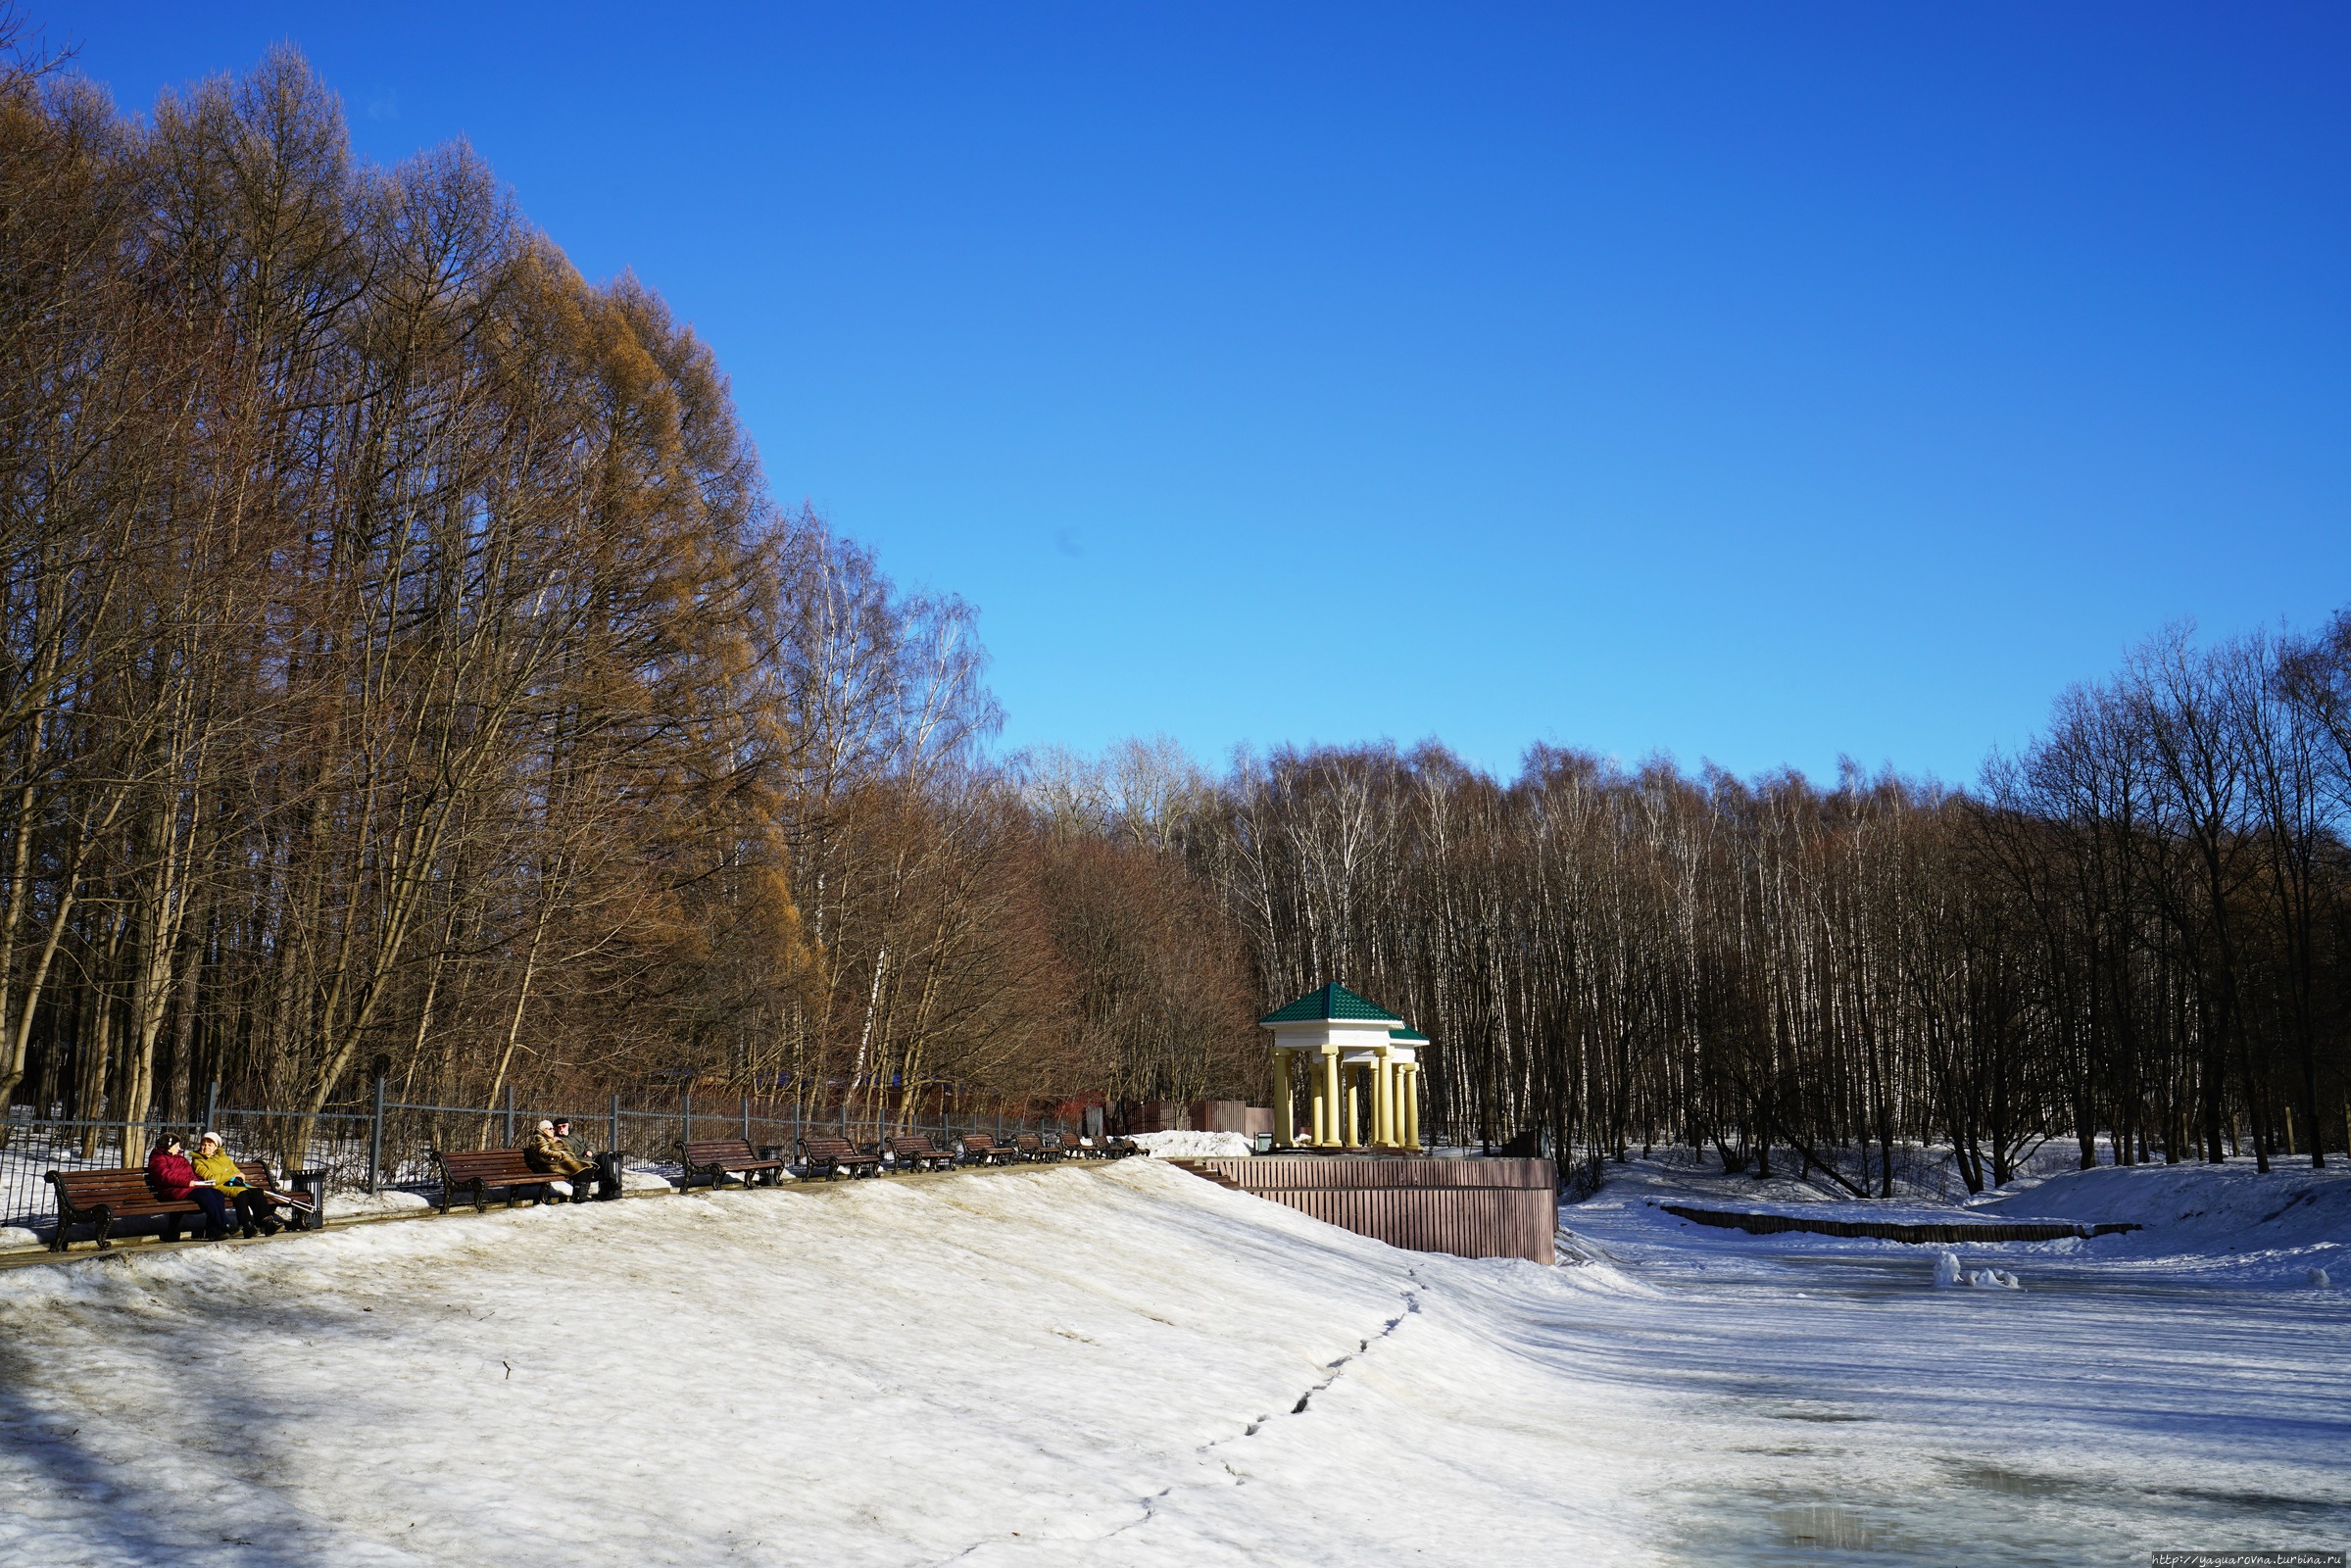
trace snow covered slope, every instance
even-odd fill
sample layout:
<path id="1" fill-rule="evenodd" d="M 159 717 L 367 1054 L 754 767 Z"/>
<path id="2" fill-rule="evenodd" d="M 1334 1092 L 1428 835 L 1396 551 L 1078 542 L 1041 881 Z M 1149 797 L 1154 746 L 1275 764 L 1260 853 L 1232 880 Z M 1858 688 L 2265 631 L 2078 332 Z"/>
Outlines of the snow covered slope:
<path id="1" fill-rule="evenodd" d="M 2143 1236 L 1965 1250 L 1967 1267 L 2014 1270 L 2022 1290 L 1936 1290 L 1937 1248 L 1687 1227 L 1655 1206 L 1665 1197 L 1727 1199 L 1736 1184 L 1641 1167 L 1566 1214 L 1562 1268 L 1400 1252 L 1148 1159 L 380 1223 L 248 1245 L 145 1250 L 0 1273 L 0 1564 L 109 1565 L 189 1560 L 244 1568 L 559 1560 L 573 1565 L 1239 1565 L 2020 1562 L 2142 1564 L 2157 1546 L 2339 1547 L 2351 1521 L 2351 1291 L 2304 1286 L 2301 1264 L 2340 1246 L 2294 1215 L 2332 1212 L 2331 1187 L 2263 1217 L 2308 1183 L 2287 1173 L 2227 1187 L 2237 1220 L 2270 1243 L 2239 1253 L 2177 1217 Z M 2072 1201 L 2192 1206 L 2158 1168 L 2101 1198 L 2092 1177 L 2044 1184 L 2038 1213 Z"/>
<path id="2" fill-rule="evenodd" d="M 2340 1164 L 2319 1171 L 2302 1162 L 2278 1160 L 2270 1173 L 2259 1173 L 2248 1159 L 2214 1165 L 2195 1163 L 2108 1167 L 2055 1175 L 1978 1209 L 2009 1218 L 2092 1219 L 2141 1224 L 2145 1231 L 2136 1237 L 2107 1239 L 2102 1255 L 2208 1256 L 2251 1268 L 2264 1256 L 2290 1264 L 2338 1264 L 2329 1254 L 2351 1249 L 2351 1171 Z"/>
<path id="3" fill-rule="evenodd" d="M 136 1254 L 0 1275 L 0 1562 L 402 1565 L 553 1558 L 578 1564 L 973 1564 L 1060 1561 L 1077 1548 L 1089 1563 L 1367 1563 L 1403 1546 L 1414 1562 L 1639 1561 L 1647 1526 L 1620 1500 L 1639 1479 L 1640 1446 L 1621 1443 L 1625 1391 L 1574 1379 L 1527 1348 L 1528 1325 L 1624 1283 L 1600 1274 L 1401 1253 L 1147 1159 L 1102 1168 L 1037 1168 L 380 1224 L 245 1246 Z"/>

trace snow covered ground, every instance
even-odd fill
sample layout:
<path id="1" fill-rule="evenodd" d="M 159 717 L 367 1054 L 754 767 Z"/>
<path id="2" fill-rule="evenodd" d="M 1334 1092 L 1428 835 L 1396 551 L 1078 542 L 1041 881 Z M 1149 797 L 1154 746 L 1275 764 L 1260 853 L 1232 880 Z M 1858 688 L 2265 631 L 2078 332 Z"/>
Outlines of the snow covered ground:
<path id="1" fill-rule="evenodd" d="M 155 1249 L 0 1273 L 0 1564 L 443 1564 L 550 1554 L 573 1564 L 1095 1564 L 2142 1562 L 2153 1547 L 2342 1547 L 2351 1523 L 2351 1292 L 2307 1284 L 2312 1266 L 2349 1276 L 2351 1176 L 2141 1170 L 2054 1178 L 2001 1202 L 2002 1212 L 2153 1220 L 2138 1236 L 1958 1250 L 2019 1276 L 2018 1291 L 1935 1290 L 1936 1248 L 1704 1230 L 1661 1213 L 1661 1200 L 1746 1206 L 1744 1181 L 1641 1164 L 1567 1214 L 1561 1268 L 1398 1252 L 1148 1159 L 395 1221 L 253 1244 Z"/>
<path id="2" fill-rule="evenodd" d="M 1611 1314 L 1620 1350 L 1694 1400 L 1723 1461 L 1708 1487 L 1675 1509 L 1677 1554 L 1747 1561 L 2143 1561 L 2155 1548 L 2343 1548 L 2351 1523 L 2351 1291 L 2311 1286 L 2314 1267 L 2340 1286 L 2351 1269 L 2351 1171 L 2284 1169 L 2258 1176 L 2248 1161 L 2220 1168 L 2152 1166 L 2056 1175 L 1954 1208 L 1826 1201 L 1799 1210 L 1830 1218 L 2056 1218 L 2137 1221 L 2144 1231 L 2109 1237 L 1949 1249 L 1798 1234 L 1760 1237 L 1697 1226 L 1661 1213 L 1660 1202 L 1799 1212 L 1794 1202 L 1752 1202 L 1753 1181 L 1642 1164 L 1565 1213 L 1569 1245 L 1653 1286 L 1671 1309 Z M 1933 1277 L 1945 1250 L 1969 1273 L 2010 1273 L 2018 1289 L 1936 1291 Z"/>
<path id="3" fill-rule="evenodd" d="M 1131 1141 L 1148 1154 L 1165 1158 L 1203 1157 L 1237 1157 L 1249 1155 L 1252 1152 L 1251 1140 L 1239 1133 L 1172 1130 L 1161 1132 L 1133 1135 Z"/>

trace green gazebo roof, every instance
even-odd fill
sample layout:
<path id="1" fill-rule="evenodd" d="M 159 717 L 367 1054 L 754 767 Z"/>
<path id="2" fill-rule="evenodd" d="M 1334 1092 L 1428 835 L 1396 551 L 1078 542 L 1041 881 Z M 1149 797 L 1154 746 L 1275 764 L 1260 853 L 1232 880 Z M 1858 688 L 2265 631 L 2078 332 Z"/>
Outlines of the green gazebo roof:
<path id="1" fill-rule="evenodd" d="M 1324 1021 L 1351 1021 L 1384 1022 L 1400 1026 L 1405 1022 L 1402 1018 L 1343 986 L 1333 983 L 1317 989 L 1262 1016 L 1258 1021 L 1260 1025 Z"/>
<path id="2" fill-rule="evenodd" d="M 1429 1038 L 1405 1025 L 1390 1029 L 1390 1040 L 1396 1044 L 1416 1046 L 1430 1043 Z"/>

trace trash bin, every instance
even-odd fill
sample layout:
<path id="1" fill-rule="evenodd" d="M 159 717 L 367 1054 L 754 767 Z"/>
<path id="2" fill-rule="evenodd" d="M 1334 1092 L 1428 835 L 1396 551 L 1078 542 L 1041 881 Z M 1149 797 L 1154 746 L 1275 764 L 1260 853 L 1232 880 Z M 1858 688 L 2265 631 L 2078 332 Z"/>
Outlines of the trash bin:
<path id="1" fill-rule="evenodd" d="M 758 1152 L 761 1160 L 776 1160 L 788 1162 L 790 1151 L 787 1146 L 759 1146 Z M 780 1168 L 761 1172 L 759 1179 L 761 1185 L 778 1186 L 786 1171 Z"/>
<path id="2" fill-rule="evenodd" d="M 1270 1152 L 1273 1146 L 1273 1135 L 1269 1133 L 1254 1134 L 1251 1140 L 1252 1152 L 1261 1154 Z"/>
<path id="3" fill-rule="evenodd" d="M 310 1208 L 295 1207 L 290 1211 L 291 1227 L 297 1230 L 317 1230 L 322 1228 L 324 1219 L 323 1208 L 329 1173 L 323 1169 L 285 1172 L 288 1191 L 308 1198 Z"/>
<path id="4" fill-rule="evenodd" d="M 604 1151 L 593 1154 L 597 1184 L 596 1200 L 616 1200 L 624 1195 L 619 1152 L 615 1151 Z"/>

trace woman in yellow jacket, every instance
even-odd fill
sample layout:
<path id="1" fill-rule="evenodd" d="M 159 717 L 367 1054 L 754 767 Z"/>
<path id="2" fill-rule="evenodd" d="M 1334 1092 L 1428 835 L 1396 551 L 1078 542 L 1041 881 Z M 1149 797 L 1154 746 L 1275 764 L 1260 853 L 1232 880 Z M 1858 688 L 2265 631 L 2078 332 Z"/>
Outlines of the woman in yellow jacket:
<path id="1" fill-rule="evenodd" d="M 281 1228 L 266 1191 L 250 1186 L 232 1157 L 227 1154 L 219 1133 L 208 1131 L 202 1134 L 192 1162 L 197 1177 L 217 1189 L 233 1201 L 243 1237 L 250 1239 L 257 1234 L 273 1235 Z"/>

